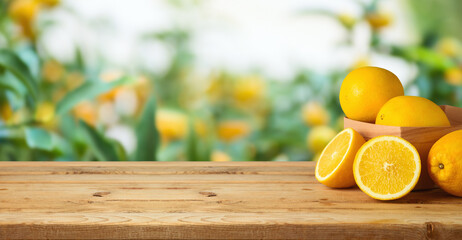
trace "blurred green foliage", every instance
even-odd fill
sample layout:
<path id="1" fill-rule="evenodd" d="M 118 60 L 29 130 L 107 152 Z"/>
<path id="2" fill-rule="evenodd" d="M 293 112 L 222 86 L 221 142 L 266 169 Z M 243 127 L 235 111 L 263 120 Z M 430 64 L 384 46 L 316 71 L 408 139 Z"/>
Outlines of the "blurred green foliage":
<path id="1" fill-rule="evenodd" d="M 146 33 L 139 37 L 141 42 L 159 41 L 173 49 L 173 55 L 166 71 L 161 73 L 135 66 L 136 70 L 129 74 L 122 71 L 105 71 L 103 66 L 89 66 L 78 47 L 74 59 L 68 62 L 58 62 L 40 46 L 39 39 L 52 23 L 36 24 L 37 16 L 42 12 L 61 7 L 59 1 L 31 0 L 10 0 L 0 2 L 0 161 L 54 160 L 59 161 L 86 161 L 90 160 L 109 161 L 174 161 L 178 160 L 199 161 L 288 161 L 313 160 L 335 132 L 343 128 L 343 116 L 337 99 L 341 82 L 348 72 L 355 68 L 369 64 L 366 56 L 351 66 L 325 74 L 319 74 L 311 69 L 300 69 L 294 78 L 289 81 L 265 78 L 257 72 L 240 75 L 218 69 L 205 79 L 197 79 L 194 73 L 195 57 L 189 46 L 194 31 L 177 27 L 166 31 Z M 393 23 L 393 14 L 381 12 L 379 1 L 358 2 L 362 9 L 360 16 L 312 9 L 301 11 L 302 14 L 323 14 L 336 20 L 351 36 L 358 25 L 366 24 L 371 31 L 370 54 L 377 53 L 402 59 L 417 68 L 417 76 L 405 86 L 407 92 L 413 91 L 440 104 L 447 104 L 462 107 L 462 56 L 460 24 L 462 4 L 457 1 L 438 2 L 433 0 L 410 1 L 421 39 L 414 45 L 394 45 L 382 40 L 382 31 Z M 184 11 L 203 3 L 196 1 L 168 1 L 175 7 Z M 115 128 L 114 125 L 123 125 L 129 128 Z M 352 44 L 349 37 L 343 45 Z"/>
<path id="2" fill-rule="evenodd" d="M 415 22 L 420 31 L 426 35 L 431 35 L 437 38 L 440 36 L 451 36 L 462 40 L 462 30 L 459 25 L 462 21 L 462 5 L 460 1 L 456 0 L 439 1 L 437 0 L 409 0 L 409 5 L 416 20 Z"/>

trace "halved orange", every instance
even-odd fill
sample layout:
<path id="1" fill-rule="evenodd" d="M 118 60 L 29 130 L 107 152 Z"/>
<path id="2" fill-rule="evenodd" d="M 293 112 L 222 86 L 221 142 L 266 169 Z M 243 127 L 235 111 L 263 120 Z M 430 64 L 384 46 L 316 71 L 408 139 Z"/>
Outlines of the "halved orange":
<path id="1" fill-rule="evenodd" d="M 410 143 L 402 138 L 394 136 L 380 136 L 371 139 L 358 150 L 353 167 L 355 181 L 359 188 L 368 195 L 373 198 L 381 200 L 392 200 L 400 198 L 409 193 L 415 186 L 419 179 L 421 171 L 421 164 L 419 155 L 415 147 Z"/>
<path id="2" fill-rule="evenodd" d="M 336 188 L 345 188 L 354 186 L 355 182 L 352 168 L 355 156 L 358 150 L 365 142 L 364 138 L 357 132 L 351 128 L 347 128 L 336 135 L 323 150 L 317 162 L 315 172 L 316 179 L 321 183 L 329 187 Z"/>

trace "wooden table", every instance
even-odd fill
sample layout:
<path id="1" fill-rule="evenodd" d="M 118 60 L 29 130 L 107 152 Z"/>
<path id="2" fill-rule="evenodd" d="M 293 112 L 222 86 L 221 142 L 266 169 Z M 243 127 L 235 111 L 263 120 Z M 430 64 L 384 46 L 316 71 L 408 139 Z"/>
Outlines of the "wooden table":
<path id="1" fill-rule="evenodd" d="M 382 202 L 371 199 L 356 188 L 338 190 L 330 189 L 318 183 L 314 177 L 314 164 L 310 162 L 0 162 L 0 239 L 119 239 L 123 238 L 144 239 L 210 239 L 225 238 L 232 239 L 245 238 L 268 239 L 335 238 L 394 239 L 462 239 L 462 199 L 450 196 L 439 190 L 414 192 L 402 199 L 391 202 Z"/>

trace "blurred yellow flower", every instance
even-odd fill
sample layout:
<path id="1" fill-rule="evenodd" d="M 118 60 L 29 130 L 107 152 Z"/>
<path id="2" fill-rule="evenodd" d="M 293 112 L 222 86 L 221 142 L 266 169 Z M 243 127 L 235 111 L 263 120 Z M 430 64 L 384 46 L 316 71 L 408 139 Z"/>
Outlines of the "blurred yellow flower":
<path id="1" fill-rule="evenodd" d="M 172 110 L 163 109 L 159 109 L 156 113 L 156 126 L 159 132 L 163 142 L 166 143 L 172 140 L 181 139 L 185 137 L 187 133 L 188 125 L 187 119 L 186 115 L 180 112 Z"/>
<path id="2" fill-rule="evenodd" d="M 370 25 L 372 29 L 376 31 L 388 26 L 392 23 L 392 18 L 391 14 L 384 13 L 380 12 L 371 12 L 373 13 L 369 13 L 366 15 L 366 19 Z"/>
<path id="3" fill-rule="evenodd" d="M 355 17 L 350 14 L 346 13 L 342 13 L 337 16 L 338 19 L 343 26 L 348 29 L 352 29 L 355 24 L 356 24 L 356 20 Z"/>
<path id="4" fill-rule="evenodd" d="M 27 120 L 31 120 L 29 119 L 30 115 L 30 112 L 25 108 L 21 108 L 17 110 L 16 109 L 13 113 L 13 115 L 9 121 L 9 122 L 14 124 L 15 123 L 21 123 L 26 121 Z"/>
<path id="5" fill-rule="evenodd" d="M 370 64 L 369 58 L 364 56 L 359 58 L 353 63 L 352 69 L 356 69 L 362 67 L 369 66 Z"/>
<path id="6" fill-rule="evenodd" d="M 114 81 L 123 76 L 124 73 L 122 71 L 118 70 L 109 70 L 100 74 L 99 77 L 102 81 L 106 82 L 110 82 Z"/>
<path id="7" fill-rule="evenodd" d="M 460 42 L 457 39 L 453 38 L 447 37 L 439 40 L 437 44 L 437 50 L 441 53 L 447 56 L 454 57 L 460 54 L 461 52 L 461 46 Z"/>
<path id="8" fill-rule="evenodd" d="M 97 100 L 101 102 L 114 101 L 118 93 L 126 87 L 124 86 L 119 86 L 99 95 L 97 99 Z M 110 82 L 114 81 L 123 76 L 123 72 L 116 70 L 112 70 L 114 71 L 108 71 L 104 72 L 99 76 L 102 81 L 106 82 Z"/>
<path id="9" fill-rule="evenodd" d="M 65 71 L 62 65 L 58 62 L 54 60 L 50 60 L 45 62 L 42 68 L 42 76 L 44 79 L 45 80 L 49 82 L 55 82 L 59 81 L 62 77 Z"/>
<path id="10" fill-rule="evenodd" d="M 97 119 L 97 111 L 96 106 L 92 103 L 88 101 L 83 101 L 74 107 L 73 111 L 72 111 L 74 116 L 78 119 L 80 119 L 84 121 L 88 124 L 93 126 L 96 125 Z"/>
<path id="11" fill-rule="evenodd" d="M 66 83 L 66 86 L 68 90 L 72 90 L 76 88 L 81 85 L 84 81 L 85 79 L 83 74 L 79 72 L 72 72 L 68 74 L 65 79 Z"/>
<path id="12" fill-rule="evenodd" d="M 302 116 L 304 121 L 308 126 L 312 126 L 325 125 L 330 121 L 330 115 L 328 111 L 319 103 L 315 101 L 311 101 L 304 105 L 302 109 Z"/>
<path id="13" fill-rule="evenodd" d="M 9 103 L 8 102 L 4 102 L 0 104 L 0 116 L 3 121 L 8 122 L 13 116 L 13 111 Z"/>
<path id="14" fill-rule="evenodd" d="M 265 84 L 263 80 L 258 76 L 246 76 L 248 77 L 239 78 L 236 82 L 234 89 L 233 95 L 237 102 L 241 104 L 246 104 L 253 103 L 258 100 L 263 96 L 265 88 Z"/>
<path id="15" fill-rule="evenodd" d="M 308 148 L 313 152 L 316 153 L 320 153 L 333 137 L 335 137 L 336 133 L 336 131 L 330 127 L 326 126 L 319 126 L 312 128 L 308 134 L 307 141 Z"/>
<path id="16" fill-rule="evenodd" d="M 125 87 L 123 86 L 118 86 L 120 87 L 116 87 L 108 91 L 103 93 L 98 96 L 97 100 L 101 102 L 113 102 L 118 94 L 123 91 Z"/>
<path id="17" fill-rule="evenodd" d="M 455 68 L 451 68 L 445 71 L 445 74 L 444 72 L 446 82 L 453 85 L 462 85 L 462 69 L 457 67 L 453 67 Z"/>
<path id="18" fill-rule="evenodd" d="M 219 162 L 223 162 L 232 161 L 232 159 L 227 153 L 220 151 L 216 150 L 212 152 L 211 157 L 211 161 Z"/>
<path id="19" fill-rule="evenodd" d="M 42 123 L 48 123 L 53 120 L 53 119 L 55 115 L 55 107 L 53 103 L 49 102 L 41 102 L 37 107 L 35 114 L 35 120 Z"/>
<path id="20" fill-rule="evenodd" d="M 21 28 L 22 32 L 25 36 L 30 38 L 34 38 L 33 23 L 38 13 L 39 9 L 39 3 L 35 0 L 13 0 L 9 8 L 9 14 L 13 21 L 17 23 Z"/>
<path id="21" fill-rule="evenodd" d="M 209 78 L 210 83 L 206 90 L 206 92 L 208 99 L 212 102 L 216 102 L 220 100 L 223 100 L 227 98 L 231 95 L 232 91 L 232 86 L 228 80 L 224 75 L 211 74 Z"/>
<path id="22" fill-rule="evenodd" d="M 109 103 L 107 102 L 115 103 L 117 111 L 121 114 L 126 115 L 131 115 L 139 113 L 142 109 L 146 101 L 149 97 L 152 91 L 151 83 L 148 78 L 144 76 L 139 76 L 134 83 L 126 85 L 119 86 L 101 94 L 97 98 L 98 103 Z M 124 73 L 117 71 L 109 71 L 111 72 L 106 72 L 100 75 L 101 79 L 106 82 L 110 82 L 119 79 Z"/>
<path id="23" fill-rule="evenodd" d="M 37 2 L 42 5 L 46 7 L 50 7 L 48 8 L 54 7 L 60 4 L 60 0 L 34 0 Z"/>
<path id="24" fill-rule="evenodd" d="M 239 139 L 244 137 L 250 133 L 250 127 L 248 123 L 244 121 L 240 120 L 229 120 L 219 123 L 218 128 L 218 135 L 221 140 L 227 142 L 231 142 Z"/>

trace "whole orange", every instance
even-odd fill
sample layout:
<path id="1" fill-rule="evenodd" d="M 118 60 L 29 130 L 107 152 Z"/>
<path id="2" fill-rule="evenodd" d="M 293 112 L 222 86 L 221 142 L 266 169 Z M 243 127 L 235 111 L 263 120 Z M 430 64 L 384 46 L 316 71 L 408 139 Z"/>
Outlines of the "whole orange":
<path id="1" fill-rule="evenodd" d="M 391 72 L 383 68 L 367 66 L 355 69 L 346 76 L 342 83 L 339 96 L 340 104 L 343 111 L 348 118 L 355 120 L 373 123 L 381 107 L 391 98 L 404 95 L 404 89 L 399 79 Z"/>
<path id="2" fill-rule="evenodd" d="M 450 123 L 444 111 L 435 103 L 425 98 L 416 96 L 398 96 L 385 103 L 378 113 L 375 123 L 381 125 L 407 127 L 427 127 L 450 126 Z"/>
<path id="3" fill-rule="evenodd" d="M 460 197 L 462 197 L 462 129 L 448 134 L 439 139 L 432 147 L 429 153 L 427 162 L 428 172 L 433 181 L 442 189 L 450 194 Z"/>

